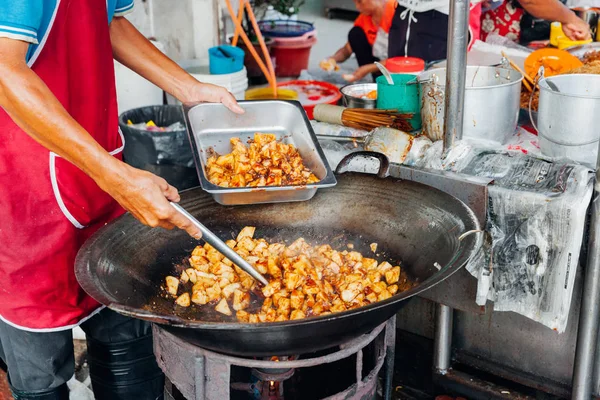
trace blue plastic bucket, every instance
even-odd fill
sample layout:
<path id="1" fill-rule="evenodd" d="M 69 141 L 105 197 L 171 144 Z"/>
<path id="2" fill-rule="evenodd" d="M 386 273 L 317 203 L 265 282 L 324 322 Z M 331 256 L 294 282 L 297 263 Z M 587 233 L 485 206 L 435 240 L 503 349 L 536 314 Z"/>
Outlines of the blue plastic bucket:
<path id="1" fill-rule="evenodd" d="M 303 36 L 310 32 L 315 30 L 314 24 L 305 21 L 283 20 L 264 20 L 258 22 L 259 28 L 263 35 L 274 38 L 290 38 Z"/>
<path id="2" fill-rule="evenodd" d="M 217 75 L 236 73 L 242 70 L 244 65 L 244 58 L 245 54 L 243 50 L 237 47 L 225 45 L 209 48 L 209 70 L 210 74 Z"/>

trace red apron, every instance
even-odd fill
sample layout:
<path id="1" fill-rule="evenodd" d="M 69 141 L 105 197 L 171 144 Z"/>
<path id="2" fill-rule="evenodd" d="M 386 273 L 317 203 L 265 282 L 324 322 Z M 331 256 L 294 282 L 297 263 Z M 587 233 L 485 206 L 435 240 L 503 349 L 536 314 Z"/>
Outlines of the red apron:
<path id="1" fill-rule="evenodd" d="M 17 126 L 4 111 L 0 109 L 0 257 L 0 315 L 3 320 L 23 329 L 48 331 L 66 329 L 79 323 L 99 308 L 99 304 L 87 295 L 77 283 L 74 272 L 74 261 L 78 250 L 85 240 L 100 227 L 124 211 L 86 175 L 73 165 L 38 144 Z M 33 70 L 46 84 L 74 119 L 86 129 L 100 145 L 116 157 L 120 157 L 123 144 L 122 137 L 119 133 L 113 59 L 108 27 L 107 4 L 105 0 L 62 0 L 48 33 L 31 60 Z"/>

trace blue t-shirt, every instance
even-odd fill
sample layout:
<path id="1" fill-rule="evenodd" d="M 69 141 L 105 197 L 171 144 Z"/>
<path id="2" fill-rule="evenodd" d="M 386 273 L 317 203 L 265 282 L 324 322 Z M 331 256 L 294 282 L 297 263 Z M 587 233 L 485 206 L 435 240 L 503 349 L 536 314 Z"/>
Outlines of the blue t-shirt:
<path id="1" fill-rule="evenodd" d="M 38 48 L 45 38 L 49 33 L 51 25 L 61 0 L 0 0 L 0 37 L 5 37 L 25 41 L 30 43 L 27 55 L 27 62 L 29 63 Z M 85 0 L 88 1 L 106 1 L 107 6 L 108 22 L 110 22 L 114 16 L 121 16 L 126 14 L 132 10 L 134 6 L 134 0 Z"/>

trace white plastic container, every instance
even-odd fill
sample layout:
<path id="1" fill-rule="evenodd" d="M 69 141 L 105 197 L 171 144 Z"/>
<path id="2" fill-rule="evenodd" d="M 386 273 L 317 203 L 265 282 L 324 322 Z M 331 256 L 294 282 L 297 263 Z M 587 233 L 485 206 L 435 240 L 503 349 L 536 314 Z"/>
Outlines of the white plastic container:
<path id="1" fill-rule="evenodd" d="M 546 156 L 556 158 L 566 158 L 595 169 L 598 150 L 598 142 L 600 138 L 600 76 L 589 74 L 572 74 L 568 75 L 558 75 L 542 79 L 539 84 L 540 92 L 537 126 L 541 151 Z M 548 81 L 554 83 L 559 90 L 559 93 L 549 88 Z"/>
<path id="2" fill-rule="evenodd" d="M 241 71 L 230 74 L 211 75 L 209 71 L 208 60 L 186 60 L 181 62 L 178 64 L 200 82 L 214 84 L 225 88 L 234 95 L 237 100 L 244 100 L 246 91 L 248 88 L 247 72 L 245 66 Z M 178 104 L 178 101 L 171 96 L 167 96 L 169 104 Z"/>

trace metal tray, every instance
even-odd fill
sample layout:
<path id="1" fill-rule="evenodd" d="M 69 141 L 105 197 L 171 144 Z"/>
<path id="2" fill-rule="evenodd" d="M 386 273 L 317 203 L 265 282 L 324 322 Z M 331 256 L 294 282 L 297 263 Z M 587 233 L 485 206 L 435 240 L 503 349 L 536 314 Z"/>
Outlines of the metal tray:
<path id="1" fill-rule="evenodd" d="M 578 58 L 582 60 L 585 55 L 585 54 L 591 51 L 599 51 L 600 49 L 600 42 L 593 42 L 587 44 L 569 47 L 570 48 L 564 49 L 568 52 Z"/>
<path id="2" fill-rule="evenodd" d="M 206 103 L 184 106 L 188 132 L 202 189 L 211 194 L 218 203 L 225 205 L 238 205 L 285 202 L 310 200 L 315 194 L 317 189 L 331 187 L 337 184 L 335 177 L 328 164 L 304 110 L 298 101 L 267 100 L 263 101 L 239 101 L 246 112 L 242 115 L 236 115 L 220 104 Z M 223 188 L 208 181 L 205 171 L 205 167 L 210 148 L 220 154 L 227 154 L 231 152 L 230 139 L 237 136 L 243 141 L 251 139 L 256 132 L 271 133 L 284 142 L 293 144 L 298 150 L 306 166 L 321 180 L 317 183 L 303 186 L 271 186 L 252 188 Z"/>

